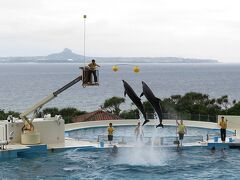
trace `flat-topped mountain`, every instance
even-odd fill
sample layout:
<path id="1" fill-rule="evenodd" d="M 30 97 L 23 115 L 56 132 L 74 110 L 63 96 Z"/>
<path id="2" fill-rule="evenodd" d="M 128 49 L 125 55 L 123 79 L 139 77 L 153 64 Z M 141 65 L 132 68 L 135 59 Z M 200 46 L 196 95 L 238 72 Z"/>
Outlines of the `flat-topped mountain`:
<path id="1" fill-rule="evenodd" d="M 80 55 L 77 54 L 72 52 L 73 51 L 67 48 L 65 48 L 62 52 L 58 53 L 51 54 L 47 56 L 46 57 L 47 60 L 61 60 L 65 61 L 63 60 L 74 61 L 79 61 L 84 60 L 84 56 Z"/>
<path id="2" fill-rule="evenodd" d="M 50 54 L 46 56 L 38 56 L 16 57 L 0 57 L 0 63 L 74 63 L 72 62 L 79 63 L 83 63 L 84 59 L 84 56 L 75 53 L 71 50 L 67 48 L 66 48 L 62 51 L 63 52 Z M 89 61 L 93 58 L 96 59 L 98 63 L 114 63 L 118 62 L 123 63 L 218 63 L 218 61 L 217 60 L 205 59 L 193 59 L 189 58 L 171 57 L 91 57 L 89 56 L 85 57 L 88 62 Z"/>

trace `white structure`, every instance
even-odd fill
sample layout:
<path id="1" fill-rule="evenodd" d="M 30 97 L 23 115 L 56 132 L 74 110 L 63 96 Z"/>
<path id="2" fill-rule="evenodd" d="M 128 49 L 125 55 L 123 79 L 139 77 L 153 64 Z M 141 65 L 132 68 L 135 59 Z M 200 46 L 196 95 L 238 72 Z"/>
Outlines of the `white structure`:
<path id="1" fill-rule="evenodd" d="M 64 120 L 59 116 L 54 116 L 56 117 L 44 118 L 34 119 L 34 120 L 33 124 L 35 129 L 35 133 L 31 136 L 30 137 L 28 132 L 28 136 L 23 136 L 26 134 L 22 133 L 23 121 L 19 119 L 14 121 L 10 121 L 4 120 L 5 121 L 0 121 L 0 142 L 5 142 L 13 144 L 25 144 L 25 142 L 29 142 L 26 144 L 36 144 L 35 142 L 43 144 L 51 144 L 64 143 L 64 128 L 65 128 L 64 124 Z M 39 136 L 34 136 L 34 134 L 36 134 Z"/>
<path id="2" fill-rule="evenodd" d="M 87 81 L 85 76 L 86 72 L 86 68 L 82 66 L 82 74 L 61 88 L 54 92 L 49 94 L 49 95 L 25 111 L 20 114 L 20 120 L 14 120 L 12 116 L 9 117 L 8 120 L 1 122 L 0 131 L 0 140 L 9 142 L 9 132 L 14 132 L 14 134 L 11 141 L 14 142 L 18 142 L 18 143 L 31 145 L 43 143 L 45 144 L 54 143 L 60 143 L 64 142 L 64 121 L 58 116 L 55 117 L 55 119 L 48 118 L 42 119 L 36 119 L 37 116 L 40 110 L 45 104 L 49 102 L 55 98 L 61 93 L 75 84 L 82 80 L 83 87 L 90 86 L 98 86 L 98 84 L 93 84 Z M 27 117 L 32 114 L 31 118 Z M 56 123 L 57 120 L 57 125 Z"/>

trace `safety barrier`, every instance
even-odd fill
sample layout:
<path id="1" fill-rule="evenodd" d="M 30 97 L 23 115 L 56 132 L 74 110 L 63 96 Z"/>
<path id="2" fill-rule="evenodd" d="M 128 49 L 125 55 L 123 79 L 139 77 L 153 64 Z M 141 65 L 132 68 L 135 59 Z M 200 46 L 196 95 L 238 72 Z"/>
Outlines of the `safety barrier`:
<path id="1" fill-rule="evenodd" d="M 207 141 L 212 140 L 215 142 L 220 142 L 220 140 L 221 134 L 218 132 L 217 132 L 213 134 L 207 134 L 206 139 Z M 233 142 L 234 141 L 234 137 L 232 136 L 236 136 L 236 132 L 232 134 L 233 133 L 229 133 L 227 132 L 226 140 L 230 141 L 228 142 Z"/>
<path id="2" fill-rule="evenodd" d="M 134 136 L 114 136 L 113 139 L 113 143 L 124 144 L 133 144 L 139 141 L 142 141 L 143 144 L 150 145 L 159 146 L 172 145 L 176 144 L 176 141 L 178 141 L 178 136 L 170 136 L 162 137 L 158 136 L 154 137 L 141 137 L 139 136 L 138 138 Z M 186 143 L 191 143 L 200 142 L 204 141 L 204 137 L 199 135 L 200 136 L 184 136 L 184 138 L 183 142 Z M 98 135 L 97 140 L 97 142 L 107 142 L 108 140 L 108 136 L 104 135 Z"/>

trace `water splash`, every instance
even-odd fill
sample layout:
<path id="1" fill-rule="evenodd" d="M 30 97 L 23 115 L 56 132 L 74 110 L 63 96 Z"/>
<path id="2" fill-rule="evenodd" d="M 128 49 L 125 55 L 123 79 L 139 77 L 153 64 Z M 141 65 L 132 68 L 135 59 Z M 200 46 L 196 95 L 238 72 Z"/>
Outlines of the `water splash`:
<path id="1" fill-rule="evenodd" d="M 146 147 L 142 146 L 144 147 L 125 148 L 120 150 L 118 155 L 116 158 L 116 164 L 126 164 L 136 166 L 136 165 L 143 166 L 165 166 L 167 163 L 167 152 L 159 148 L 147 147 Z"/>
<path id="2" fill-rule="evenodd" d="M 168 151 L 164 150 L 159 147 L 155 147 L 157 139 L 158 141 L 159 139 L 159 129 L 155 128 L 155 126 L 152 126 L 152 135 L 149 143 L 145 142 L 147 141 L 142 141 L 140 137 L 137 139 L 133 145 L 135 147 L 129 148 L 122 148 L 119 152 L 116 158 L 116 163 L 119 164 L 126 164 L 136 166 L 136 165 L 143 166 L 165 166 L 167 163 L 167 157 Z M 140 126 L 140 132 L 144 131 L 144 126 Z M 145 121 L 141 118 L 140 119 L 141 124 Z"/>

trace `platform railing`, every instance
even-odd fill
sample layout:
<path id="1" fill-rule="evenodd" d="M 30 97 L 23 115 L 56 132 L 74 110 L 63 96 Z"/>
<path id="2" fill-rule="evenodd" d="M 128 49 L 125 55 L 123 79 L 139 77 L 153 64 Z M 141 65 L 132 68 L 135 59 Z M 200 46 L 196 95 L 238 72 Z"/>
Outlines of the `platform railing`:
<path id="1" fill-rule="evenodd" d="M 169 145 L 174 145 L 176 140 L 178 140 L 178 136 L 169 136 L 163 137 L 159 136 L 153 137 L 140 137 L 136 138 L 135 136 L 114 136 L 113 139 L 112 143 L 125 144 L 133 144 L 139 141 L 141 141 L 146 145 L 160 146 Z M 204 142 L 204 137 L 200 135 L 198 136 L 184 136 L 184 138 L 183 142 L 186 143 Z M 97 142 L 108 142 L 108 136 L 106 135 L 98 135 L 97 140 Z"/>
<path id="2" fill-rule="evenodd" d="M 208 134 L 206 135 L 206 139 L 207 141 L 212 140 L 214 140 L 214 138 L 220 138 L 221 136 L 220 132 L 215 132 L 217 133 Z M 228 138 L 233 138 L 233 136 L 236 136 L 236 131 L 235 133 L 231 134 L 233 133 L 228 134 L 227 132 L 226 136 L 226 140 Z"/>

